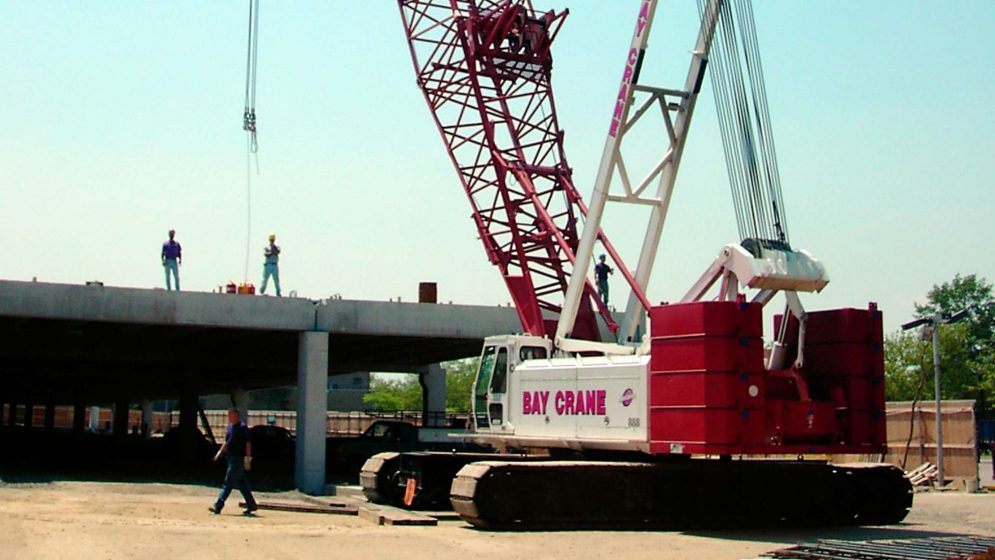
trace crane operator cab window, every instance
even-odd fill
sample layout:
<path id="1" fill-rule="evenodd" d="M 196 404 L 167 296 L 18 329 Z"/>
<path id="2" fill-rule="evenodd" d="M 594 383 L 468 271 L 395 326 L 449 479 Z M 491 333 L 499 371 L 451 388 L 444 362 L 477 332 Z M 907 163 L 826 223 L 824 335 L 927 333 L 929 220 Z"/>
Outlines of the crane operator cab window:
<path id="1" fill-rule="evenodd" d="M 489 423 L 487 413 L 487 395 L 496 356 L 496 346 L 487 346 L 482 354 L 476 379 L 474 385 L 474 400 L 473 407 L 474 419 L 477 427 L 482 428 L 489 427 Z"/>
<path id="2" fill-rule="evenodd" d="M 519 357 L 520 361 L 540 359 L 548 359 L 548 354 L 546 347 L 536 346 L 522 346 L 519 351 Z"/>
<path id="3" fill-rule="evenodd" d="M 474 415 L 478 428 L 503 423 L 503 408 L 502 401 L 507 390 L 508 354 L 507 347 L 487 346 L 482 355 L 475 383 L 474 398 Z"/>

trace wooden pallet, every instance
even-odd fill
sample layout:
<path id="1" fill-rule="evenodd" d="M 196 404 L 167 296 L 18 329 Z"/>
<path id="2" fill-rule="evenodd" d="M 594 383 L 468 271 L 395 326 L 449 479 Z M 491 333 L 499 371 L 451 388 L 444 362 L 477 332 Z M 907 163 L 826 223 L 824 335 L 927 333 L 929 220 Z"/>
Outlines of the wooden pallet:
<path id="1" fill-rule="evenodd" d="M 331 501 L 319 498 L 306 498 L 309 503 L 295 502 L 257 501 L 260 510 L 341 515 L 354 515 L 378 525 L 405 526 L 435 526 L 439 523 L 437 518 L 419 513 L 389 506 L 365 503 L 357 500 L 337 500 Z M 245 508 L 245 503 L 240 501 L 239 506 Z M 454 516 L 453 512 L 444 512 Z"/>
<path id="2" fill-rule="evenodd" d="M 301 502 L 286 502 L 260 501 L 256 503 L 260 510 L 284 511 L 289 512 L 310 513 L 340 515 L 358 515 L 360 511 L 356 507 L 336 502 L 331 502 L 326 505 L 299 503 Z M 245 502 L 240 502 L 239 507 L 246 507 Z"/>
<path id="3" fill-rule="evenodd" d="M 933 480 L 937 478 L 938 474 L 938 468 L 934 465 L 928 462 L 927 462 L 914 469 L 906 473 L 906 476 L 914 486 L 925 486 L 930 485 Z"/>
<path id="4" fill-rule="evenodd" d="M 359 517 L 378 525 L 407 526 L 434 526 L 438 525 L 438 519 L 418 513 L 388 506 L 366 504 L 358 507 L 359 511 Z"/>

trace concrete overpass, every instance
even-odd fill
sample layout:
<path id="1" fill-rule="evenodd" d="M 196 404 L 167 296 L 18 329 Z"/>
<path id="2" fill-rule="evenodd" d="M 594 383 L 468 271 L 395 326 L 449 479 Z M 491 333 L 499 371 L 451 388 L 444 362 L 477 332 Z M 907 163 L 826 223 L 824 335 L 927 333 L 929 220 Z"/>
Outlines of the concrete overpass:
<path id="1" fill-rule="evenodd" d="M 126 419 L 128 404 L 168 398 L 180 400 L 180 429 L 195 434 L 197 398 L 205 394 L 232 393 L 244 408 L 246 390 L 297 384 L 299 392 L 296 484 L 304 490 L 318 492 L 324 484 L 325 397 L 328 374 L 358 371 L 394 371 L 419 373 L 428 387 L 427 412 L 444 411 L 445 375 L 438 362 L 476 355 L 485 336 L 522 330 L 513 308 L 342 300 L 313 300 L 28 282 L 0 281 L 0 402 L 37 406 L 74 405 L 80 430 L 85 406 L 113 401 Z"/>

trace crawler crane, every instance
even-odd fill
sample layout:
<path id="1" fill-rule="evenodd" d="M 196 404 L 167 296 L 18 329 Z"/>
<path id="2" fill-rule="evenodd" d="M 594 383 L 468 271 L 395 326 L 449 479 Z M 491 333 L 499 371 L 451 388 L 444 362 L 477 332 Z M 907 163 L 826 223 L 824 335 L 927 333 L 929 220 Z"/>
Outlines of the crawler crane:
<path id="1" fill-rule="evenodd" d="M 885 444 L 881 313 L 875 307 L 806 312 L 797 293 L 821 291 L 829 281 L 823 265 L 808 252 L 793 249 L 788 239 L 750 7 L 744 0 L 701 0 L 701 23 L 684 87 L 672 90 L 646 84 L 644 62 L 658 1 L 642 0 L 589 207 L 574 187 L 553 102 L 551 46 L 568 13 L 538 12 L 529 0 L 398 0 L 419 83 L 473 209 L 473 218 L 490 261 L 500 270 L 518 311 L 525 333 L 487 338 L 473 390 L 473 433 L 467 437 L 501 451 L 493 454 L 382 454 L 368 460 L 360 477 L 370 500 L 425 506 L 447 501 L 466 521 L 483 528 L 695 527 L 794 524 L 885 524 L 901 522 L 911 505 L 911 487 L 899 469 L 886 465 L 837 465 L 800 458 L 804 454 L 881 453 Z M 726 246 L 679 303 L 652 306 L 645 295 L 706 66 L 715 92 L 741 241 Z M 647 205 L 651 213 L 637 267 L 629 270 L 600 227 L 607 202 Z M 636 122 L 650 114 L 661 114 L 670 146 L 638 183 L 623 156 L 623 140 Z M 585 274 L 600 243 L 632 291 L 624 316 L 616 321 Z M 786 296 L 784 312 L 774 318 L 774 340 L 765 351 L 761 310 L 779 294 Z"/>

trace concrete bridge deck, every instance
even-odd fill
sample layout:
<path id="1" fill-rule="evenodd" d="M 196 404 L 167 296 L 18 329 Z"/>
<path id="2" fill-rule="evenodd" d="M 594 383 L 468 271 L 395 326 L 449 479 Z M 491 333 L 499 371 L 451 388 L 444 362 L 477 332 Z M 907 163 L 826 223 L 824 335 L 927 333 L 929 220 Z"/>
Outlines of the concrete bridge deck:
<path id="1" fill-rule="evenodd" d="M 0 388 L 12 389 L 36 399 L 78 396 L 80 391 L 113 400 L 105 391 L 124 392 L 139 398 L 166 398 L 178 395 L 175 382 L 185 370 L 197 369 L 201 394 L 286 385 L 296 383 L 299 332 L 327 332 L 329 340 L 328 372 L 375 371 L 417 372 L 429 364 L 476 355 L 485 336 L 521 330 L 512 308 L 345 300 L 313 300 L 301 299 L 9 281 L 0 281 Z"/>
<path id="2" fill-rule="evenodd" d="M 322 448 L 320 460 L 323 465 L 324 413 L 328 374 L 358 371 L 397 371 L 421 373 L 436 390 L 428 399 L 428 412 L 444 406 L 445 376 L 438 362 L 477 355 L 484 336 L 521 331 L 514 308 L 343 300 L 319 300 L 269 297 L 11 281 L 0 281 L 0 402 L 39 405 L 71 404 L 79 408 L 98 403 L 115 403 L 125 414 L 129 403 L 168 398 L 180 399 L 181 423 L 195 423 L 197 396 L 297 384 L 299 393 L 298 436 Z M 299 479 L 299 486 L 312 489 L 318 483 Z M 315 463 L 318 457 L 299 458 L 298 463 Z"/>

